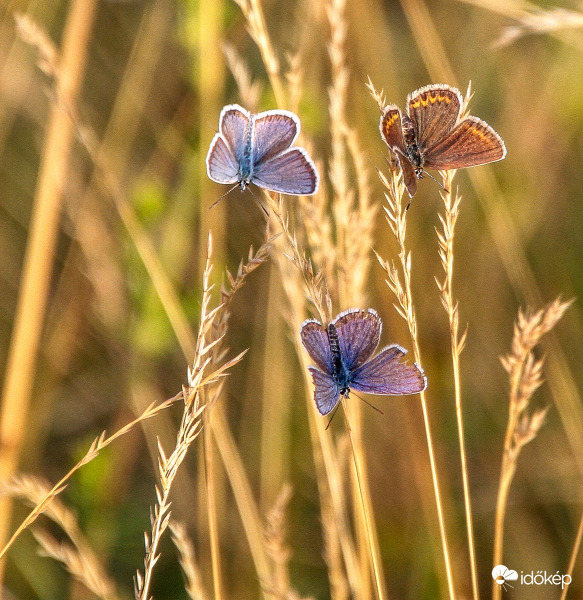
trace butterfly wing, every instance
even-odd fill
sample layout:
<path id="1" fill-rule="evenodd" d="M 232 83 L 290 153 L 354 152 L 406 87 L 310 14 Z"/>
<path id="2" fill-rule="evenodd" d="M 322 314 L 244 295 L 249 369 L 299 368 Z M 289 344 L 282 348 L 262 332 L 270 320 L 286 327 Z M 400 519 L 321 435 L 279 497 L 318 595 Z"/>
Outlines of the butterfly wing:
<path id="1" fill-rule="evenodd" d="M 309 367 L 315 388 L 314 395 L 314 400 L 320 414 L 325 415 L 331 412 L 337 404 L 340 398 L 340 388 L 333 378 L 329 375 L 313 367 Z"/>
<path id="2" fill-rule="evenodd" d="M 485 164 L 503 159 L 506 154 L 505 144 L 500 136 L 487 123 L 476 117 L 470 116 L 463 120 L 447 135 L 428 150 L 424 157 L 424 163 L 427 168 L 448 170 L 474 166 Z"/>
<path id="3" fill-rule="evenodd" d="M 402 155 L 406 155 L 406 149 L 403 134 L 402 122 L 400 109 L 395 105 L 388 105 L 384 110 L 381 116 L 379 128 L 381 135 L 388 146 L 397 156 Z"/>
<path id="4" fill-rule="evenodd" d="M 401 113 L 399 109 L 396 105 L 390 105 L 385 108 L 381 117 L 379 129 L 384 140 L 397 159 L 403 175 L 403 182 L 411 198 L 414 196 L 417 190 L 417 179 L 413 165 L 409 159 L 404 141 L 402 125 Z"/>
<path id="5" fill-rule="evenodd" d="M 444 84 L 437 84 L 423 87 L 409 94 L 407 99 L 408 113 L 414 124 L 417 144 L 422 154 L 453 129 L 459 118 L 463 101 L 462 95 L 457 89 Z"/>
<path id="6" fill-rule="evenodd" d="M 363 364 L 371 357 L 378 345 L 382 328 L 382 322 L 378 314 L 372 309 L 363 310 L 357 309 L 350 309 L 340 314 L 333 322 L 337 332 L 340 352 L 344 367 L 349 373 Z"/>
<path id="7" fill-rule="evenodd" d="M 210 145 L 206 160 L 207 172 L 210 179 L 218 183 L 227 184 L 237 183 L 240 178 L 240 157 L 244 155 L 247 130 L 249 125 L 250 115 L 247 111 L 238 105 L 227 105 L 222 109 L 219 119 L 219 132 L 214 137 Z"/>
<path id="8" fill-rule="evenodd" d="M 305 349 L 318 368 L 326 373 L 332 373 L 333 369 L 332 362 L 332 358 L 329 341 L 327 333 L 319 322 L 313 319 L 310 319 L 303 322 L 300 328 L 300 338 Z"/>
<path id="9" fill-rule="evenodd" d="M 277 156 L 292 146 L 298 135 L 300 130 L 300 122 L 297 116 L 292 112 L 281 110 L 273 110 L 263 112 L 257 115 L 254 120 L 253 153 L 253 162 L 256 168 L 263 161 L 268 161 Z"/>
<path id="10" fill-rule="evenodd" d="M 217 133 L 213 139 L 209 148 L 206 160 L 207 172 L 209 178 L 217 183 L 226 184 L 233 184 L 238 182 L 239 178 L 239 166 L 235 156 L 220 133 Z"/>
<path id="11" fill-rule="evenodd" d="M 419 393 L 427 387 L 427 380 L 422 369 L 416 363 L 410 364 L 402 363 L 401 359 L 408 351 L 395 344 L 385 348 L 371 360 L 362 365 L 352 373 L 351 385 L 353 389 L 367 393 L 386 395 L 398 395 Z"/>
<path id="12" fill-rule="evenodd" d="M 251 114 L 242 107 L 236 104 L 224 106 L 220 114 L 219 121 L 219 132 L 222 136 L 234 155 L 239 160 L 246 152 L 250 152 L 250 148 L 246 148 L 250 144 L 249 131 L 248 131 L 251 121 Z"/>
<path id="13" fill-rule="evenodd" d="M 255 165 L 255 170 L 251 180 L 260 187 L 277 192 L 296 195 L 312 195 L 317 192 L 319 184 L 319 176 L 316 168 L 306 151 L 302 148 L 294 147 L 268 160 L 262 161 L 259 165 Z"/>

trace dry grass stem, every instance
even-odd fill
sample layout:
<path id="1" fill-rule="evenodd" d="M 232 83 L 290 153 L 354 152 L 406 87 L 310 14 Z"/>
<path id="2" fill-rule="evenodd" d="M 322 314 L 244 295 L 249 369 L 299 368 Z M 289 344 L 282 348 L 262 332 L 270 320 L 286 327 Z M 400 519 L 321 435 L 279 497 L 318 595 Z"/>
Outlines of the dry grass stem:
<path id="1" fill-rule="evenodd" d="M 58 541 L 51 535 L 37 526 L 34 530 L 34 534 L 45 555 L 63 563 L 71 574 L 97 596 L 106 600 L 116 600 L 118 596 L 114 584 L 109 577 L 95 552 L 90 548 L 89 544 L 80 530 L 76 515 L 65 505 L 58 498 L 54 498 L 52 502 L 46 505 L 43 515 L 53 521 L 66 533 L 72 544 L 72 546 Z M 50 492 L 49 485 L 36 477 L 28 476 L 18 476 L 0 485 L 0 495 L 15 498 L 19 498 L 34 506 L 41 505 Z"/>
<path id="2" fill-rule="evenodd" d="M 411 252 L 407 251 L 406 244 L 406 222 L 407 208 L 403 201 L 404 189 L 400 172 L 390 164 L 390 178 L 379 172 L 380 179 L 386 189 L 385 197 L 387 202 L 385 209 L 387 222 L 397 241 L 399 248 L 398 255 L 400 266 L 396 267 L 394 263 L 385 260 L 376 253 L 379 263 L 387 275 L 386 283 L 397 299 L 396 311 L 407 323 L 412 341 L 415 360 L 422 365 L 418 337 L 417 321 L 415 314 L 411 283 L 412 263 Z M 438 475 L 425 392 L 421 392 L 420 396 L 424 422 L 425 433 L 429 456 L 433 488 L 435 500 L 449 593 L 451 600 L 455 598 L 453 575 L 441 496 L 439 486 Z M 373 93 L 373 97 L 378 98 L 378 94 Z"/>
<path id="3" fill-rule="evenodd" d="M 111 582 L 102 578 L 102 574 L 94 570 L 95 565 L 88 559 L 87 555 L 83 553 L 78 549 L 56 540 L 52 535 L 35 526 L 33 532 L 35 538 L 41 548 L 41 554 L 64 564 L 70 574 L 96 596 L 105 600 L 116 600 L 118 597 L 113 590 Z"/>
<path id="4" fill-rule="evenodd" d="M 331 281 L 337 281 L 337 288 L 333 296 L 342 310 L 352 306 L 367 306 L 367 283 L 370 269 L 372 238 L 377 207 L 371 205 L 368 180 L 368 169 L 355 133 L 349 127 L 347 117 L 349 74 L 346 58 L 346 41 L 347 29 L 345 0 L 329 0 L 325 6 L 331 34 L 328 50 L 331 66 L 332 82 L 328 92 L 331 129 L 331 155 L 329 173 L 332 195 L 331 203 L 335 233 L 331 256 L 335 257 L 335 271 Z M 344 408 L 351 435 L 355 471 L 352 479 L 353 509 L 355 516 L 359 558 L 361 598 L 371 597 L 370 587 L 371 573 L 377 597 L 381 599 L 386 597 L 380 552 L 372 515 L 373 513 L 361 435 L 361 403 L 343 403 Z M 350 172 L 358 173 L 356 190 L 350 183 Z"/>
<path id="5" fill-rule="evenodd" d="M 56 496 L 62 492 L 72 475 L 83 466 L 95 458 L 101 451 L 115 440 L 129 432 L 139 423 L 156 415 L 161 411 L 167 408 L 183 397 L 183 393 L 181 392 L 174 397 L 158 405 L 151 404 L 135 419 L 117 431 L 109 437 L 105 437 L 105 432 L 95 439 L 86 453 L 76 465 L 48 491 L 40 501 L 12 535 L 10 539 L 0 552 L 0 559 L 2 559 L 8 550 L 21 533 L 35 521 L 43 512 L 47 510 L 47 506 L 53 501 Z"/>
<path id="6" fill-rule="evenodd" d="M 377 104 L 380 113 L 382 113 L 386 105 L 386 97 L 383 90 L 377 91 L 370 77 L 369 76 L 367 81 L 366 86 L 369 92 Z"/>
<path id="7" fill-rule="evenodd" d="M 531 35 L 541 35 L 560 32 L 569 29 L 579 29 L 583 27 L 583 12 L 558 7 L 548 10 L 533 9 L 533 11 L 522 15 L 516 18 L 516 24 L 505 28 L 500 36 L 492 45 L 493 48 L 500 48 L 508 46 L 514 43 L 524 36 Z"/>
<path id="8" fill-rule="evenodd" d="M 14 16 L 18 33 L 22 40 L 37 50 L 38 54 L 37 67 L 44 73 L 50 77 L 58 80 L 59 74 L 59 54 L 56 47 L 46 32 L 34 21 L 26 14 L 22 13 L 18 13 Z"/>
<path id="9" fill-rule="evenodd" d="M 260 50 L 270 83 L 275 95 L 278 106 L 286 106 L 286 95 L 281 76 L 281 72 L 279 60 L 274 51 L 267 29 L 264 18 L 260 0 L 234 0 L 241 9 L 247 22 L 249 34 Z"/>
<path id="10" fill-rule="evenodd" d="M 64 188 L 67 177 L 71 147 L 74 139 L 74 131 L 70 121 L 57 104 L 51 108 L 36 186 L 15 316 L 4 376 L 0 420 L 0 479 L 7 479 L 16 472 L 25 434 L 29 408 L 37 367 L 37 359 L 54 266 Z M 91 34 L 97 4 L 95 0 L 83 1 L 78 0 L 70 4 L 63 36 L 62 51 L 60 59 L 49 39 L 38 26 L 23 16 L 18 20 L 20 33 L 38 48 L 41 54 L 40 64 L 44 70 L 59 74 L 58 95 L 70 106 L 76 106 L 82 85 L 89 48 L 88 40 Z M 0 502 L 0 546 L 4 545 L 9 533 L 11 506 L 9 498 Z M 4 563 L 0 563 L 0 588 L 2 587 Z"/>
<path id="11" fill-rule="evenodd" d="M 278 224 L 284 235 L 292 254 L 285 254 L 298 269 L 302 276 L 305 287 L 307 298 L 314 306 L 322 323 L 326 323 L 330 320 L 332 311 L 330 298 L 325 280 L 321 272 L 315 272 L 312 262 L 306 255 L 299 242 L 296 233 L 290 228 L 289 217 L 285 209 L 281 195 L 279 195 L 277 202 L 270 194 L 265 194 L 269 207 L 273 213 Z"/>
<path id="12" fill-rule="evenodd" d="M 201 393 L 205 387 L 218 383 L 226 376 L 229 369 L 243 358 L 245 351 L 220 365 L 216 365 L 213 351 L 222 340 L 223 336 L 213 339 L 211 335 L 214 322 L 224 307 L 222 303 L 210 310 L 211 292 L 213 287 L 210 283 L 212 246 L 212 239 L 209 233 L 206 263 L 203 275 L 203 293 L 201 303 L 201 315 L 193 362 L 188 369 L 188 387 L 184 389 L 184 397 L 185 407 L 177 436 L 176 444 L 171 454 L 167 457 L 162 445 L 158 442 L 160 485 L 156 487 L 157 503 L 151 517 L 151 536 L 145 535 L 146 554 L 144 562 L 144 575 L 138 572 L 135 579 L 135 590 L 136 598 L 148 600 L 153 570 L 159 558 L 158 549 L 162 537 L 168 526 L 170 515 L 169 495 L 178 470 L 184 459 L 188 450 L 202 429 L 202 413 L 205 407 L 201 402 Z"/>
<path id="13" fill-rule="evenodd" d="M 228 43 L 224 43 L 222 47 L 229 69 L 235 81 L 244 106 L 251 112 L 257 112 L 257 110 L 263 87 L 261 82 L 257 80 L 253 80 L 248 68 L 243 59 L 234 47 Z"/>
<path id="14" fill-rule="evenodd" d="M 533 352 L 540 339 L 554 327 L 573 301 L 563 302 L 557 299 L 547 307 L 536 312 L 520 311 L 514 329 L 511 353 L 501 358 L 502 365 L 508 374 L 510 383 L 509 402 L 509 414 L 504 446 L 495 516 L 493 565 L 501 564 L 503 559 L 504 523 L 509 491 L 517 466 L 518 457 L 523 447 L 534 439 L 543 425 L 548 408 L 529 410 L 533 394 L 543 382 L 542 371 L 544 359 L 536 359 Z M 494 582 L 493 587 L 493 599 L 498 600 L 501 596 L 501 587 Z"/>
<path id="15" fill-rule="evenodd" d="M 568 567 L 565 575 L 569 575 L 571 579 L 564 587 L 561 594 L 560 600 L 566 600 L 567 595 L 572 578 L 575 566 L 576 560 L 577 559 L 583 538 L 583 515 L 580 519 L 578 529 L 575 538 Z"/>
<path id="16" fill-rule="evenodd" d="M 172 540 L 180 555 L 180 563 L 186 580 L 185 589 L 191 600 L 206 600 L 207 596 L 203 588 L 201 574 L 195 558 L 194 548 L 190 538 L 189 538 L 185 527 L 181 522 L 171 519 L 169 525 Z"/>
<path id="17" fill-rule="evenodd" d="M 132 206 L 131 201 L 123 191 L 124 187 L 115 174 L 116 170 L 111 165 L 109 159 L 100 149 L 97 136 L 93 130 L 81 120 L 74 104 L 67 94 L 59 92 L 59 82 L 55 80 L 56 93 L 55 98 L 57 112 L 68 120 L 68 125 L 72 126 L 79 140 L 83 144 L 93 163 L 103 186 L 114 203 L 123 222 L 150 277 L 185 355 L 191 357 L 195 353 L 190 326 L 181 307 L 177 294 L 152 244 Z"/>
<path id="18" fill-rule="evenodd" d="M 478 600 L 479 596 L 478 580 L 470 490 L 464 430 L 462 404 L 460 356 L 464 346 L 467 330 L 460 336 L 459 331 L 459 316 L 458 303 L 454 300 L 453 291 L 454 256 L 454 241 L 455 227 L 459 213 L 461 196 L 457 195 L 453 198 L 452 189 L 454 171 L 445 171 L 443 175 L 443 184 L 446 191 L 441 191 L 441 196 L 444 203 L 444 214 L 439 214 L 442 230 L 436 229 L 438 240 L 438 250 L 444 273 L 443 281 L 436 280 L 440 293 L 442 304 L 448 316 L 450 335 L 450 342 L 453 370 L 456 416 L 460 454 L 466 525 L 467 540 L 469 553 L 473 599 Z M 469 98 L 469 86 L 466 98 Z"/>
<path id="19" fill-rule="evenodd" d="M 286 483 L 282 488 L 273 506 L 267 515 L 264 533 L 266 551 L 272 562 L 272 571 L 270 580 L 263 582 L 263 587 L 266 592 L 274 597 L 284 600 L 301 600 L 300 595 L 290 585 L 289 567 L 288 566 L 291 552 L 287 544 L 286 511 L 292 495 L 292 487 Z"/>

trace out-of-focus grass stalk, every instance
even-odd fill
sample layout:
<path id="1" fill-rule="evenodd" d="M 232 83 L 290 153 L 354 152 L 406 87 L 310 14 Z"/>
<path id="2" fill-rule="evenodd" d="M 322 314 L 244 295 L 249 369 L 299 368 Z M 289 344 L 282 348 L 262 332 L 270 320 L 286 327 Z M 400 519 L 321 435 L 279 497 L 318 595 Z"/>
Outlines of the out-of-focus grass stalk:
<path id="1" fill-rule="evenodd" d="M 581 542 L 583 538 L 583 515 L 580 520 L 579 525 L 576 536 L 568 566 L 567 570 L 565 574 L 570 576 L 572 582 L 572 577 L 575 565 L 576 560 L 581 546 Z M 566 600 L 567 594 L 570 584 L 570 583 L 566 583 L 561 594 L 560 600 Z"/>
<path id="2" fill-rule="evenodd" d="M 34 506 L 45 505 L 43 515 L 62 529 L 68 538 L 67 542 L 56 538 L 54 534 L 48 527 L 36 528 L 33 533 L 42 551 L 45 555 L 63 563 L 71 574 L 98 597 L 104 600 L 119 600 L 114 582 L 108 575 L 101 558 L 92 548 L 82 531 L 76 514 L 57 498 L 53 498 L 52 502 L 46 505 L 45 499 L 51 495 L 49 485 L 44 480 L 30 476 L 16 476 L 10 480 L 0 483 L 0 494 L 18 498 Z"/>
<path id="3" fill-rule="evenodd" d="M 503 560 L 504 523 L 510 487 L 517 467 L 517 461 L 523 447 L 535 438 L 544 422 L 547 408 L 529 411 L 530 402 L 533 394 L 543 382 L 542 373 L 543 359 L 538 360 L 534 358 L 533 349 L 540 341 L 541 337 L 552 329 L 572 302 L 563 302 L 556 300 L 547 307 L 532 314 L 520 311 L 514 329 L 511 352 L 506 356 L 501 358 L 502 363 L 509 376 L 510 383 L 509 402 L 509 414 L 504 446 L 495 516 L 493 565 L 500 565 Z M 501 587 L 493 580 L 493 600 L 501 600 Z"/>
<path id="4" fill-rule="evenodd" d="M 441 282 L 436 278 L 440 292 L 443 306 L 448 316 L 450 331 L 451 352 L 453 369 L 456 417 L 460 450 L 460 455 L 468 547 L 469 551 L 473 599 L 478 600 L 479 594 L 471 501 L 469 486 L 467 462 L 463 421 L 460 368 L 460 356 L 465 344 L 466 332 L 459 336 L 459 318 L 458 303 L 454 301 L 453 290 L 454 244 L 455 227 L 459 213 L 459 208 L 461 197 L 457 195 L 454 201 L 452 194 L 454 171 L 446 171 L 444 175 L 444 189 L 441 193 L 446 213 L 438 216 L 442 225 L 442 232 L 437 230 L 440 257 L 445 274 L 445 278 Z"/>
<path id="5" fill-rule="evenodd" d="M 52 273 L 62 202 L 62 193 L 65 183 L 74 131 L 69 115 L 58 105 L 52 106 L 45 145 L 37 185 L 29 235 L 24 262 L 21 287 L 5 375 L 0 421 L 0 479 L 7 479 L 14 473 L 23 442 L 36 369 L 36 362 Z M 58 68 L 58 94 L 71 110 L 76 106 L 85 70 L 88 48 L 97 5 L 96 0 L 76 0 L 71 3 L 63 37 L 63 46 Z M 0 502 L 0 546 L 4 546 L 10 522 L 11 500 L 5 499 Z M 3 563 L 0 563 L 0 588 L 3 577 Z"/>
<path id="6" fill-rule="evenodd" d="M 214 115 L 220 102 L 220 96 L 224 82 L 224 65 L 220 46 L 217 42 L 222 34 L 225 15 L 225 0 L 216 0 L 212 2 L 188 3 L 192 7 L 196 6 L 197 14 L 198 30 L 193 38 L 197 46 L 192 54 L 197 57 L 197 87 L 198 85 L 200 139 L 204 140 L 208 123 L 214 123 L 216 119 Z M 205 487 L 213 587 L 213 597 L 219 600 L 223 597 L 220 556 L 219 530 L 217 510 L 217 460 L 213 444 L 215 443 L 214 432 L 215 410 L 208 410 L 203 417 L 204 422 L 203 441 L 205 477 L 200 479 L 200 484 Z M 202 202 L 199 221 L 201 232 L 206 231 L 211 221 L 222 234 L 225 228 L 224 219 L 219 219 L 225 207 L 216 207 L 212 216 Z M 203 159 L 205 147 L 201 142 L 200 149 L 193 158 L 198 162 L 200 199 L 206 198 L 206 191 L 211 190 L 206 172 L 206 165 Z M 225 235 L 220 235 L 221 244 Z"/>
<path id="7" fill-rule="evenodd" d="M 330 27 L 331 36 L 328 48 L 331 66 L 332 83 L 328 90 L 331 138 L 330 182 L 333 193 L 332 208 L 336 233 L 335 249 L 338 301 L 342 310 L 353 306 L 361 307 L 366 298 L 366 279 L 369 272 L 374 210 L 370 206 L 366 174 L 368 170 L 361 160 L 362 153 L 358 147 L 354 133 L 349 130 L 346 111 L 350 73 L 346 63 L 346 41 L 347 29 L 345 0 L 329 0 L 326 4 L 326 11 Z M 383 600 L 386 596 L 383 570 L 375 527 L 362 438 L 362 402 L 342 402 L 353 452 L 354 466 L 352 481 L 353 507 L 355 519 L 361 584 L 360 597 L 364 600 L 371 597 L 371 574 L 378 599 Z M 349 157 L 353 159 L 359 177 L 358 202 L 355 191 L 350 184 L 351 167 Z"/>
<path id="8" fill-rule="evenodd" d="M 202 578 L 200 569 L 196 561 L 194 548 L 191 540 L 188 536 L 186 528 L 182 522 L 171 519 L 169 526 L 172 536 L 172 540 L 180 555 L 180 562 L 185 579 L 185 590 L 191 600 L 207 600 L 208 597 L 202 585 Z"/>
<path id="9" fill-rule="evenodd" d="M 241 9 L 248 25 L 248 30 L 252 38 L 260 50 L 263 62 L 266 69 L 269 80 L 275 96 L 276 102 L 279 107 L 285 107 L 287 96 L 281 74 L 280 63 L 274 51 L 267 29 L 265 22 L 260 0 L 234 0 Z"/>
<path id="10" fill-rule="evenodd" d="M 59 494 L 63 491 L 67 483 L 78 470 L 97 456 L 100 451 L 116 440 L 130 431 L 139 423 L 156 415 L 161 411 L 167 408 L 175 402 L 183 397 L 183 393 L 181 392 L 174 397 L 158 405 L 151 404 L 135 419 L 118 430 L 109 437 L 105 437 L 105 431 L 93 441 L 86 453 L 70 471 L 64 476 L 48 491 L 15 531 L 0 552 L 0 561 L 3 558 L 14 542 L 24 530 L 30 526 L 46 509 L 49 503 Z"/>
<path id="11" fill-rule="evenodd" d="M 410 28 L 420 52 L 422 58 L 426 65 L 431 78 L 435 82 L 442 82 L 456 85 L 456 78 L 450 63 L 448 55 L 439 37 L 438 31 L 432 19 L 430 11 L 423 0 L 400 0 Z"/>

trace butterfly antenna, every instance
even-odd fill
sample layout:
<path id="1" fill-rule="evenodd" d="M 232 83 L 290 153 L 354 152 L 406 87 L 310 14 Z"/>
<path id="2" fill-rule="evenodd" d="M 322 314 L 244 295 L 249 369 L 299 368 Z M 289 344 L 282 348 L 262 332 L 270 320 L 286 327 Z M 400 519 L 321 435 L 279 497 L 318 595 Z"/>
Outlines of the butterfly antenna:
<path id="1" fill-rule="evenodd" d="M 230 193 L 237 187 L 239 186 L 239 183 L 236 183 L 235 185 L 228 190 L 215 201 L 209 208 L 209 210 L 210 210 L 220 202 L 220 200 L 221 200 Z"/>
<path id="2" fill-rule="evenodd" d="M 447 193 L 451 192 L 444 186 L 444 185 L 428 172 L 424 169 L 423 168 L 423 173 L 428 176 L 432 179 Z"/>
<path id="3" fill-rule="evenodd" d="M 338 402 L 338 403 L 333 410 L 332 414 L 329 421 L 325 428 L 325 430 L 329 430 L 328 429 L 337 411 L 339 406 L 340 406 L 341 402 Z"/>
<path id="4" fill-rule="evenodd" d="M 262 209 L 267 217 L 269 218 L 269 213 L 258 197 L 252 190 L 250 186 L 248 186 L 244 189 L 247 189 Z"/>
<path id="5" fill-rule="evenodd" d="M 357 394 L 353 391 L 352 392 L 355 396 L 361 400 L 366 404 L 375 410 L 382 415 L 384 415 L 384 414 L 379 408 L 375 406 L 371 403 L 366 400 L 362 397 Z"/>

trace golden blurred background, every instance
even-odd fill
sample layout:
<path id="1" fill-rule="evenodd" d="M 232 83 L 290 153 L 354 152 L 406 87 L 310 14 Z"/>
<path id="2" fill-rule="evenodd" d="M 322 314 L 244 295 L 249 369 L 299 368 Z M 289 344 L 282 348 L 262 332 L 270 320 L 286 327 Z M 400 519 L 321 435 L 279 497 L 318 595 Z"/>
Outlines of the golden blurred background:
<path id="1" fill-rule="evenodd" d="M 150 405 L 175 395 L 185 383 L 189 354 L 160 298 L 161 289 L 144 260 L 144 252 L 153 250 L 194 333 L 198 327 L 208 231 L 212 232 L 214 298 L 218 303 L 220 282 L 265 241 L 265 217 L 251 193 L 234 190 L 209 209 L 227 189 L 207 180 L 205 158 L 223 105 L 257 98 L 253 111 L 275 108 L 280 101 L 243 7 L 260 5 L 290 106 L 301 118 L 303 141 L 318 164 L 325 190 L 332 189 L 330 91 L 332 83 L 330 1 L 127 0 L 123 1 L 5 0 L 0 8 L 0 359 L 3 375 L 0 475 L 31 474 L 54 484 L 82 457 L 95 437 L 118 430 Z M 583 14 L 576 5 L 488 0 L 349 0 L 343 9 L 345 67 L 348 74 L 345 117 L 361 143 L 372 203 L 378 206 L 372 246 L 386 260 L 397 260 L 397 246 L 384 217 L 385 196 L 375 169 L 386 171 L 387 148 L 378 133 L 379 111 L 366 86 L 368 79 L 402 110 L 408 93 L 426 84 L 443 82 L 473 92 L 470 112 L 490 123 L 504 139 L 508 152 L 505 161 L 458 172 L 453 182 L 462 198 L 455 240 L 454 295 L 459 304 L 460 330 L 469 329 L 461 361 L 461 381 L 479 584 L 482 598 L 491 596 L 494 517 L 508 413 L 509 382 L 498 357 L 509 353 L 519 307 L 538 309 L 559 297 L 576 300 L 535 353 L 545 357 L 545 382 L 534 396 L 533 407 L 550 406 L 544 426 L 520 456 L 506 514 L 504 564 L 518 572 L 567 573 L 582 512 L 583 414 L 581 399 L 583 345 L 581 305 L 583 234 Z M 285 482 L 293 489 L 286 514 L 290 586 L 301 599 L 358 597 L 330 583 L 303 367 L 297 353 L 281 273 L 270 258 L 252 273 L 233 298 L 226 342 L 229 357 L 250 350 L 229 376 L 219 401 L 262 519 L 266 518 Z M 384 415 L 363 407 L 361 429 L 387 598 L 433 599 L 447 595 L 419 407 L 418 397 L 368 398 Z M 117 589 L 115 597 L 132 598 L 133 577 L 144 561 L 144 532 L 150 529 L 150 509 L 156 502 L 157 438 L 166 449 L 174 446 L 181 408 L 174 406 L 133 429 L 77 472 L 58 498 L 76 514 L 79 527 Z M 471 597 L 448 322 L 434 277 L 442 278 L 436 231 L 442 206 L 439 186 L 425 177 L 406 215 L 421 358 L 429 383 L 427 395 L 458 599 Z M 276 597 L 258 577 L 224 455 L 215 465 L 218 538 L 224 598 Z M 89 598 L 91 592 L 58 560 L 41 556 L 33 527 L 20 535 L 4 559 L 5 598 Z M 172 490 L 172 515 L 186 524 L 207 598 L 214 597 L 201 437 L 191 448 Z M 384 318 L 381 344 L 397 343 L 411 350 L 411 339 L 371 248 L 366 302 Z M 188 597 L 176 549 L 166 534 L 150 591 L 156 599 Z M 3 507 L 3 544 L 31 509 L 18 498 Z M 560 587 L 516 585 L 506 598 L 559 599 Z M 15 325 L 26 288 L 31 306 L 19 323 L 21 362 L 15 359 Z M 43 516 L 33 526 L 68 544 L 62 529 Z M 583 598 L 582 578 L 576 563 L 568 599 Z M 291 57 L 300 57 L 301 86 L 286 80 Z M 341 442 L 346 424 L 338 415 L 326 434 Z M 300 201 L 289 196 L 285 203 L 293 217 Z M 241 83 L 248 76 L 251 88 L 241 97 Z M 374 589 L 364 589 L 358 598 L 376 597 Z M 333 214 L 333 193 L 328 193 L 327 214 Z M 346 174 L 353 186 L 357 175 L 352 167 Z"/>

